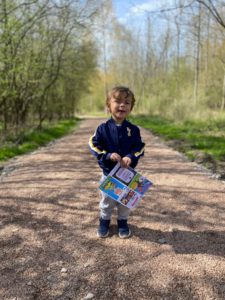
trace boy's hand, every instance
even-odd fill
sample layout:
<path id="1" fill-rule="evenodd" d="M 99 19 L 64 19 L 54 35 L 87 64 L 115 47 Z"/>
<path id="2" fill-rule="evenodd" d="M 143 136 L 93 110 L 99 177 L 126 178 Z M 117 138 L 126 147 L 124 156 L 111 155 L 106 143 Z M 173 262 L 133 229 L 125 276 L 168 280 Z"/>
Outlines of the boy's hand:
<path id="1" fill-rule="evenodd" d="M 121 160 L 121 156 L 120 155 L 116 153 L 112 153 L 110 157 L 111 160 L 115 162 L 117 161 L 118 162 L 122 161 Z"/>
<path id="2" fill-rule="evenodd" d="M 124 168 L 130 167 L 129 166 L 131 163 L 132 162 L 130 158 L 125 156 L 126 157 L 123 157 L 121 161 L 121 166 Z"/>

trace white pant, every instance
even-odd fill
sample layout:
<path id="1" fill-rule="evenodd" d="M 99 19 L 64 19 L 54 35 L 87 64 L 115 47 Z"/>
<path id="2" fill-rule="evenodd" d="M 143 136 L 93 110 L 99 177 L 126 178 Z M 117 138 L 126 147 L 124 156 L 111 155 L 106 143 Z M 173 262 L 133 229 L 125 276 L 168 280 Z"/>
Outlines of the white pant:
<path id="1" fill-rule="evenodd" d="M 130 209 L 119 203 L 108 196 L 105 193 L 101 192 L 102 198 L 99 205 L 100 209 L 100 216 L 101 218 L 106 220 L 110 220 L 114 209 L 116 206 L 118 215 L 117 219 L 119 220 L 124 219 L 128 219 L 130 213 Z M 101 177 L 100 183 L 103 182 L 106 177 L 105 175 L 102 175 L 102 179 Z"/>

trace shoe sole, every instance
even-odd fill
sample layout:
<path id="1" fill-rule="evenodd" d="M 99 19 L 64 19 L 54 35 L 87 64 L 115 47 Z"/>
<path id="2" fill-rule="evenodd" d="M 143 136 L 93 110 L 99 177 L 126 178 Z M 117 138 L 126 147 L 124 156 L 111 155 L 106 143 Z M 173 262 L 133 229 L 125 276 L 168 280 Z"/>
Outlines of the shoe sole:
<path id="1" fill-rule="evenodd" d="M 99 232 L 97 232 L 97 237 L 101 238 L 105 238 L 109 236 L 109 232 L 108 230 L 107 234 L 103 235 L 99 234 Z"/>
<path id="2" fill-rule="evenodd" d="M 124 239 L 129 238 L 131 236 L 131 232 L 130 229 L 128 235 L 120 235 L 120 232 L 119 234 L 119 238 Z"/>

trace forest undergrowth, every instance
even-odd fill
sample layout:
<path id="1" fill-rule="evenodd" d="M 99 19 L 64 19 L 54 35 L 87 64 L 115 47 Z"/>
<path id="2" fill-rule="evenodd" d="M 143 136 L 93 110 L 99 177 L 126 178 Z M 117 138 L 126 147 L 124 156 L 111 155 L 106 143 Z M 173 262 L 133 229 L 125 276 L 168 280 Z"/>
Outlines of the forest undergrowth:
<path id="1" fill-rule="evenodd" d="M 140 115 L 129 118 L 138 125 L 150 130 L 154 134 L 159 136 L 170 146 L 183 153 L 191 160 L 203 165 L 208 169 L 217 174 L 217 179 L 225 179 L 225 123 L 223 118 L 204 120 L 193 120 L 177 121 L 171 120 L 158 116 L 148 116 Z"/>

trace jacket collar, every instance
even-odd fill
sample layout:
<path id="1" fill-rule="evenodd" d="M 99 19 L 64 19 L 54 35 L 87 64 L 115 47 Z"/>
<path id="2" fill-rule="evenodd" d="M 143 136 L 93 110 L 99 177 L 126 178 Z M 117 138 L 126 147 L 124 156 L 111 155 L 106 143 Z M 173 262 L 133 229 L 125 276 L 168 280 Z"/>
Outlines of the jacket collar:
<path id="1" fill-rule="evenodd" d="M 116 127 L 116 123 L 115 120 L 111 117 L 108 121 L 110 122 L 108 123 L 115 125 Z M 128 122 L 126 119 L 121 123 L 122 128 L 123 127 L 126 126 Z"/>

